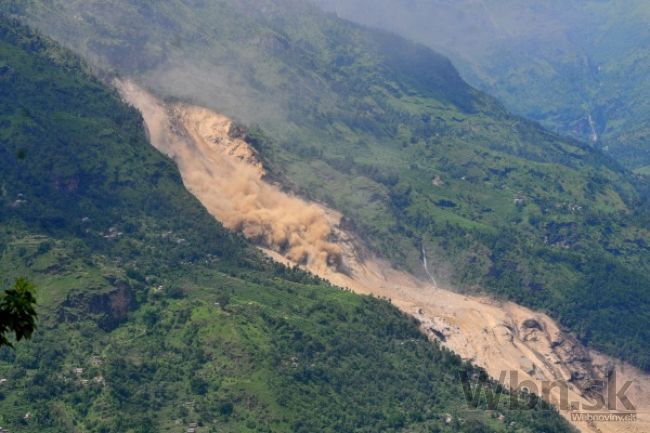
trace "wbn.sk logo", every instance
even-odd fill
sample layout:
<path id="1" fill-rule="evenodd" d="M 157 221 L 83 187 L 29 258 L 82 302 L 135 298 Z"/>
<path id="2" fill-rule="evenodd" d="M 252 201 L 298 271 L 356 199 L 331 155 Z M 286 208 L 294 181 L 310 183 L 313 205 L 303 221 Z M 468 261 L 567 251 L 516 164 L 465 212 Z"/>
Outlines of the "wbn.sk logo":
<path id="1" fill-rule="evenodd" d="M 628 381 L 618 385 L 615 371 L 611 372 L 605 380 L 591 380 L 588 387 L 592 392 L 585 394 L 582 401 L 570 401 L 569 392 L 571 387 L 569 382 L 564 380 L 546 381 L 535 381 L 525 380 L 520 383 L 518 371 L 501 371 L 498 383 L 489 379 L 485 372 L 471 375 L 467 372 L 461 373 L 461 380 L 467 404 L 473 408 L 485 408 L 489 410 L 506 409 L 512 410 L 523 409 L 552 409 L 549 401 L 553 401 L 558 410 L 577 412 L 576 415 L 595 416 L 602 420 L 619 420 L 627 421 L 634 420 L 636 408 L 626 394 L 632 383 Z M 612 415 L 613 411 L 620 412 Z M 502 384 L 507 384 L 507 388 Z"/>

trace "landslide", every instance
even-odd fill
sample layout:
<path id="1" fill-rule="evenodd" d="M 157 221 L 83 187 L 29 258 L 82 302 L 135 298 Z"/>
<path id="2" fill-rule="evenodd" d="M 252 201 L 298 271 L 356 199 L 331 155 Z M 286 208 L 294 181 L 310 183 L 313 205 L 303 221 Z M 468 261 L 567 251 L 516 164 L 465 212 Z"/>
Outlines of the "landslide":
<path id="1" fill-rule="evenodd" d="M 358 236 L 344 227 L 342 214 L 319 203 L 311 202 L 283 190 L 280 185 L 270 182 L 259 156 L 229 118 L 204 108 L 181 103 L 165 103 L 132 82 L 117 80 L 115 84 L 125 101 L 141 111 L 153 146 L 174 160 L 179 168 L 186 188 L 195 195 L 212 215 L 228 228 L 241 233 L 274 259 L 289 266 L 299 266 L 339 286 L 348 288 L 358 293 L 387 298 L 400 309 L 418 319 L 425 334 L 464 358 L 482 367 L 494 378 L 510 387 L 513 374 L 520 385 L 527 380 L 535 383 L 540 394 L 544 383 L 560 381 L 568 386 L 568 401 L 574 408 L 594 405 L 594 401 L 604 402 L 608 392 L 601 384 L 616 371 L 618 386 L 629 380 L 632 384 L 627 395 L 636 408 L 638 422 L 624 425 L 610 422 L 573 422 L 582 432 L 617 432 L 650 427 L 650 377 L 637 369 L 585 347 L 573 336 L 565 332 L 548 316 L 510 302 L 501 302 L 487 297 L 467 296 L 438 287 L 434 281 L 424 281 L 395 268 L 388 262 L 372 253 Z M 561 397 L 557 388 L 546 397 L 549 402 L 559 406 Z M 562 415 L 571 421 L 571 410 L 560 407 Z"/>

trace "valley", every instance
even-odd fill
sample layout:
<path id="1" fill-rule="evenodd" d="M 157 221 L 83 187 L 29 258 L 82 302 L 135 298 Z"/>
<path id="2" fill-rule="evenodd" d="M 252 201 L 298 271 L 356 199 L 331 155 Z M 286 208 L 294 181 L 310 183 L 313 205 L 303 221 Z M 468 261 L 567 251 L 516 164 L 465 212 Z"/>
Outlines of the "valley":
<path id="1" fill-rule="evenodd" d="M 478 1 L 470 0 L 451 2 L 440 0 L 393 1 L 389 0 L 313 0 L 318 4 L 344 18 L 370 26 L 388 30 L 429 46 L 450 56 L 467 81 L 501 99 L 510 110 L 541 122 L 545 127 L 583 140 L 613 156 L 625 166 L 641 174 L 646 172 L 650 159 L 647 99 L 650 89 L 646 74 L 650 59 L 647 30 L 650 10 L 645 0 L 631 0 L 627 2 L 567 1 Z"/>
<path id="2" fill-rule="evenodd" d="M 90 74 L 89 67 L 69 51 L 12 20 L 0 18 L 0 278 L 6 287 L 22 274 L 37 286 L 38 327 L 31 340 L 0 349 L 0 427 L 15 433 L 176 433 L 193 429 L 201 433 L 308 433 L 432 431 L 505 433 L 514 424 L 520 432 L 550 431 L 568 433 L 570 428 L 560 416 L 537 407 L 518 410 L 524 399 L 488 410 L 483 402 L 467 405 L 459 378 L 465 374 L 487 384 L 479 370 L 444 348 L 430 343 L 418 329 L 418 323 L 384 300 L 350 293 L 300 270 L 275 264 L 248 242 L 219 224 L 184 187 L 175 163 L 150 145 L 139 113 L 121 101 L 117 92 Z M 222 130 L 230 121 L 204 111 Z M 504 400 L 511 395 L 497 391 Z"/>
<path id="3" fill-rule="evenodd" d="M 422 263 L 422 246 L 428 252 L 428 264 L 437 283 L 470 294 L 485 293 L 548 313 L 586 345 L 650 372 L 650 294 L 649 227 L 643 187 L 613 159 L 591 145 L 545 130 L 538 124 L 509 113 L 499 101 L 465 83 L 449 59 L 430 49 L 385 32 L 362 27 L 325 13 L 305 0 L 218 0 L 196 4 L 191 0 L 165 0 L 154 8 L 136 1 L 56 0 L 52 4 L 38 0 L 27 4 L 1 0 L 16 16 L 82 55 L 99 72 L 133 78 L 165 99 L 190 102 L 234 119 L 236 124 L 247 125 L 270 176 L 301 195 L 341 211 L 372 250 L 407 272 L 427 279 Z"/>
<path id="4" fill-rule="evenodd" d="M 0 0 L 0 283 L 8 288 L 19 275 L 36 284 L 39 320 L 34 339 L 0 351 L 0 428 L 29 433 L 384 433 L 627 433 L 650 430 L 650 211 L 644 177 L 643 127 L 628 127 L 643 114 L 645 50 L 630 51 L 622 18 L 642 35 L 645 7 L 635 0 L 637 16 L 602 2 L 588 2 L 599 30 L 610 36 L 600 54 L 618 53 L 613 64 L 574 52 L 575 33 L 555 44 L 552 13 L 565 9 L 569 21 L 582 2 L 551 1 L 529 9 L 509 0 L 429 2 L 445 25 L 435 28 L 453 60 L 421 43 L 342 19 L 305 0 Z M 378 1 L 368 19 L 380 21 L 388 5 L 399 4 L 405 16 L 389 14 L 396 31 L 424 1 Z M 493 54 L 484 45 L 493 29 L 503 30 L 501 50 L 531 54 L 516 61 L 499 55 L 491 67 L 473 67 Z M 599 86 L 601 77 L 614 77 L 629 70 L 629 87 Z M 555 48 L 565 53 L 568 64 L 544 62 Z M 639 103 L 630 117 L 620 96 Z M 453 25 L 465 30 L 460 39 L 449 38 Z M 466 57 L 450 52 L 456 46 L 470 47 Z M 339 7 L 354 2 L 321 1 Z M 558 84 L 546 75 L 568 78 Z M 625 420 L 602 419 L 601 412 Z"/>

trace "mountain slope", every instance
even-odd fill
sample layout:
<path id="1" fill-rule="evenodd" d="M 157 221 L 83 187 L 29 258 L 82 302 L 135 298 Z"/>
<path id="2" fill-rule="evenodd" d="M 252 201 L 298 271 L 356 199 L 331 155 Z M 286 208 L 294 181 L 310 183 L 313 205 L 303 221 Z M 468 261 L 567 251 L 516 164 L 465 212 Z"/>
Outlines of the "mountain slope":
<path id="1" fill-rule="evenodd" d="M 266 263 L 254 249 L 219 226 L 183 187 L 173 164 L 147 144 L 141 117 L 98 81 L 74 56 L 11 21 L 0 20 L 0 93 L 3 102 L 0 117 L 0 183 L 2 190 L 0 221 L 0 274 L 5 278 L 25 274 L 39 285 L 40 325 L 33 341 L 19 345 L 16 351 L 0 350 L 0 422 L 12 431 L 37 432 L 176 432 L 198 422 L 198 431 L 243 432 L 506 431 L 513 421 L 520 431 L 570 431 L 554 412 L 535 410 L 503 411 L 503 420 L 484 411 L 467 411 L 458 374 L 476 372 L 456 357 L 428 342 L 413 323 L 384 301 L 358 296 L 333 288 L 301 272 Z"/>
<path id="2" fill-rule="evenodd" d="M 550 313 L 587 343 L 648 369 L 648 293 L 648 227 L 637 214 L 637 195 L 625 172 L 605 156 L 586 145 L 548 133 L 535 124 L 507 113 L 497 102 L 466 85 L 444 57 L 385 33 L 362 29 L 322 13 L 301 0 L 283 1 L 199 2 L 169 0 L 148 6 L 132 1 L 67 1 L 14 3 L 13 10 L 100 65 L 134 77 L 161 94 L 199 103 L 242 121 L 261 124 L 268 137 L 255 141 L 275 177 L 294 189 L 344 212 L 357 232 L 378 252 L 412 271 L 421 271 L 422 250 L 426 252 L 436 278 L 444 283 L 473 290 L 478 287 Z"/>
<path id="3" fill-rule="evenodd" d="M 496 101 L 466 85 L 445 57 L 391 35 L 354 26 L 298 0 L 194 1 L 166 0 L 153 7 L 138 2 L 66 1 L 21 3 L 4 1 L 5 6 L 86 56 L 98 65 L 132 77 L 162 95 L 192 101 L 250 124 L 260 124 L 266 134 L 253 140 L 276 178 L 305 195 L 330 205 L 350 218 L 349 225 L 379 253 L 407 269 L 424 274 L 421 263 L 425 255 L 437 281 L 468 290 L 486 290 L 548 312 L 585 342 L 646 369 L 650 366 L 648 346 L 650 294 L 645 290 L 650 272 L 647 219 L 629 177 L 614 161 L 585 144 L 556 136 L 533 123 L 507 113 Z"/>
<path id="4" fill-rule="evenodd" d="M 318 203 L 311 202 L 282 191 L 280 185 L 271 183 L 264 175 L 264 168 L 240 129 L 222 115 L 207 109 L 180 102 L 164 102 L 129 81 L 114 80 L 122 96 L 142 112 L 152 145 L 175 161 L 181 173 L 184 184 L 216 219 L 254 241 L 273 259 L 307 270 L 339 286 L 349 288 L 357 293 L 387 298 L 402 311 L 418 319 L 422 331 L 443 346 L 484 368 L 489 375 L 509 387 L 513 381 L 524 382 L 539 390 L 551 382 L 566 384 L 569 389 L 563 401 L 571 401 L 575 411 L 582 404 L 591 407 L 593 401 L 601 401 L 606 397 L 593 385 L 615 375 L 619 384 L 628 380 L 635 384 L 628 395 L 638 415 L 634 428 L 643 430 L 650 407 L 650 377 L 630 366 L 585 348 L 569 334 L 564 332 L 547 316 L 512 303 L 496 302 L 492 299 L 455 293 L 435 286 L 435 281 L 420 280 L 396 269 L 367 250 L 363 241 L 345 228 L 343 215 Z M 598 422 L 588 425 L 575 421 L 566 406 L 562 406 L 561 413 L 582 432 L 620 432 L 616 423 Z M 559 395 L 545 395 L 545 401 L 556 402 Z"/>
<path id="5" fill-rule="evenodd" d="M 315 0 L 319 5 L 344 17 L 371 26 L 390 30 L 442 51 L 452 57 L 467 79 L 477 86 L 497 96 L 516 112 L 541 122 L 547 127 L 591 142 L 599 148 L 604 148 L 626 166 L 647 174 L 650 157 L 648 113 L 650 108 L 646 101 L 650 95 L 650 83 L 647 74 L 650 63 L 648 24 L 650 20 L 650 7 L 642 0 L 623 2 L 582 1 L 514 1 L 506 0 L 472 1 L 367 1 Z"/>

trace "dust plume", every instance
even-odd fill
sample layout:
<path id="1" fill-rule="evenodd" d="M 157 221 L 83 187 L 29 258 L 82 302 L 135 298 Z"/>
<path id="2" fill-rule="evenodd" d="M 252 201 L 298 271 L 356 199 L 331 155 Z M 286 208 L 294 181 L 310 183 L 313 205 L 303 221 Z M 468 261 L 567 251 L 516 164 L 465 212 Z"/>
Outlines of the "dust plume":
<path id="1" fill-rule="evenodd" d="M 340 217 L 316 204 L 310 203 L 282 191 L 277 186 L 267 183 L 263 178 L 265 173 L 255 151 L 243 139 L 231 137 L 232 120 L 206 109 L 178 103 L 167 106 L 129 82 L 118 82 L 117 85 L 125 99 L 141 111 L 145 120 L 150 140 L 154 146 L 174 160 L 179 167 L 185 186 L 197 197 L 210 213 L 227 228 L 241 233 L 247 238 L 286 257 L 294 263 L 321 270 L 328 268 L 338 269 L 341 261 L 341 249 L 333 240 L 335 236 L 334 226 L 338 224 Z"/>
<path id="2" fill-rule="evenodd" d="M 486 370 L 495 379 L 501 379 L 506 387 L 514 373 L 522 382 L 529 381 L 542 390 L 545 383 L 560 381 L 568 386 L 567 399 L 586 408 L 603 399 L 603 391 L 593 384 L 605 381 L 615 369 L 621 381 L 631 381 L 628 396 L 637 409 L 638 423 L 573 422 L 581 432 L 611 433 L 650 428 L 650 376 L 630 366 L 586 348 L 576 339 L 562 331 L 550 317 L 510 302 L 502 303 L 486 297 L 467 296 L 437 287 L 435 280 L 425 282 L 392 267 L 390 263 L 372 255 L 354 235 L 341 228 L 341 215 L 321 205 L 290 195 L 266 181 L 264 169 L 254 149 L 231 133 L 232 123 L 228 118 L 203 108 L 181 104 L 165 104 L 130 82 L 120 81 L 115 83 L 124 98 L 142 112 L 152 145 L 175 160 L 186 186 L 201 202 L 211 214 L 228 228 L 242 233 L 275 260 L 288 265 L 297 265 L 341 287 L 347 287 L 358 293 L 388 298 L 397 307 L 418 320 L 422 331 L 431 339 Z M 562 396 L 556 388 L 546 399 L 557 405 Z M 560 411 L 572 423 L 571 410 Z M 423 248 L 423 266 L 427 267 L 426 252 Z"/>

